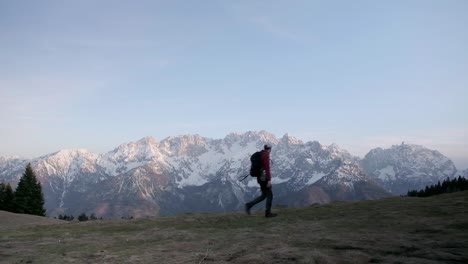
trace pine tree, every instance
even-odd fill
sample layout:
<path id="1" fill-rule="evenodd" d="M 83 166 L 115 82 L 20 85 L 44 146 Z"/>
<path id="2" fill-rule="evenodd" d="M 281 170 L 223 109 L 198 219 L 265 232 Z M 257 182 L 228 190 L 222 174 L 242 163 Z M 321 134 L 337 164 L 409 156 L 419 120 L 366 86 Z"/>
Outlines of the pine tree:
<path id="1" fill-rule="evenodd" d="M 5 210 L 4 207 L 5 203 L 4 205 L 5 193 L 5 186 L 3 182 L 1 182 L 0 185 L 0 210 Z"/>
<path id="2" fill-rule="evenodd" d="M 78 216 L 78 220 L 81 222 L 82 221 L 88 221 L 89 219 L 87 215 L 85 214 L 87 213 L 83 213 Z"/>
<path id="3" fill-rule="evenodd" d="M 91 220 L 97 220 L 98 218 L 94 215 L 96 214 L 92 213 L 89 218 Z"/>
<path id="4" fill-rule="evenodd" d="M 5 189 L 3 201 L 3 210 L 11 212 L 15 212 L 14 199 L 14 193 L 12 188 L 10 184 L 8 182 L 5 186 Z"/>
<path id="5" fill-rule="evenodd" d="M 26 167 L 25 172 L 21 178 L 16 189 L 15 196 L 15 206 L 16 212 L 20 213 L 36 215 L 45 216 L 44 202 L 44 198 L 40 182 L 38 181 L 30 163 Z"/>
<path id="6" fill-rule="evenodd" d="M 462 190 L 468 190 L 468 180 L 459 176 L 458 183 L 459 181 L 459 185 L 460 185 Z"/>

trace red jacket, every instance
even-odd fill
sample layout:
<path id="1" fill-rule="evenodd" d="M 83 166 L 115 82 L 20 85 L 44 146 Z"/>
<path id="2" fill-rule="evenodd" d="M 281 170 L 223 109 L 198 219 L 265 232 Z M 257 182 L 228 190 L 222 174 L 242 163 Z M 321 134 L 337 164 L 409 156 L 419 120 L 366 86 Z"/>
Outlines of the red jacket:
<path id="1" fill-rule="evenodd" d="M 270 165 L 269 152 L 266 150 L 261 150 L 262 155 L 261 158 L 261 163 L 264 170 L 265 170 L 267 182 L 271 180 Z"/>

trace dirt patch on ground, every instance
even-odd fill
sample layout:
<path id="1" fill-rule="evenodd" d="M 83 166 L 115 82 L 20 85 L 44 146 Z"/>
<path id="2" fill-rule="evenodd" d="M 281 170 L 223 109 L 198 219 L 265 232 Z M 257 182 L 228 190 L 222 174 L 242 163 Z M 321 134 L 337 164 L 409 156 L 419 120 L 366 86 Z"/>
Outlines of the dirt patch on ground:
<path id="1" fill-rule="evenodd" d="M 0 230 L 0 263 L 215 263 L 468 263 L 468 192 L 425 198 L 408 198 L 398 197 L 374 201 L 334 203 L 306 208 L 275 208 L 280 216 L 270 219 L 264 218 L 261 212 L 247 216 L 243 212 L 220 214 L 196 214 L 157 218 L 66 223 L 62 225 L 44 225 L 39 228 L 27 226 Z"/>

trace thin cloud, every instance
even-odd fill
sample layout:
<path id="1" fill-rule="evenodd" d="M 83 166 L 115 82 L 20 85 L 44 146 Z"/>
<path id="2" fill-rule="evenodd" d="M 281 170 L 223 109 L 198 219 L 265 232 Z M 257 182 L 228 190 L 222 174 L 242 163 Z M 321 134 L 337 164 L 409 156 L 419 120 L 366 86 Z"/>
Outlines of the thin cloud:
<path id="1" fill-rule="evenodd" d="M 256 16 L 251 19 L 251 23 L 252 21 L 256 26 L 260 28 L 264 31 L 274 36 L 281 38 L 293 40 L 298 40 L 298 37 L 290 31 L 285 28 L 285 27 L 280 25 L 278 22 L 274 21 L 271 17 L 265 16 Z"/>

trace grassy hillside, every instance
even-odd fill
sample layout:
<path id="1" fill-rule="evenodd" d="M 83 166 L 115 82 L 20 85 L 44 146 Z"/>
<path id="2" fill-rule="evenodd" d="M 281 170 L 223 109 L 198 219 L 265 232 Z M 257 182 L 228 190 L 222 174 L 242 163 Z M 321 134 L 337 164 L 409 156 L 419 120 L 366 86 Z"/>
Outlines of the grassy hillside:
<path id="1" fill-rule="evenodd" d="M 0 211 L 0 231 L 15 229 L 16 228 L 29 226 L 31 227 L 43 225 L 58 224 L 63 224 L 66 222 L 55 219 L 52 219 L 44 217 L 32 215 L 18 214 L 13 213 L 4 211 Z"/>
<path id="2" fill-rule="evenodd" d="M 242 212 L 221 214 L 198 214 L 159 218 L 65 223 L 36 226 L 12 226 L 0 228 L 0 263 L 7 263 L 468 263 L 468 191 L 425 198 L 407 198 L 397 197 L 375 201 L 349 202 L 336 202 L 331 204 L 298 209 L 290 208 L 274 208 L 279 214 L 278 218 L 265 219 L 260 211 L 249 217 Z"/>

